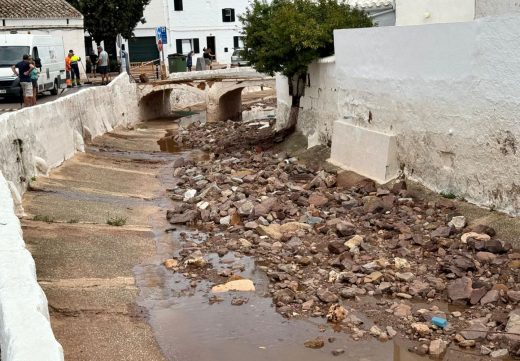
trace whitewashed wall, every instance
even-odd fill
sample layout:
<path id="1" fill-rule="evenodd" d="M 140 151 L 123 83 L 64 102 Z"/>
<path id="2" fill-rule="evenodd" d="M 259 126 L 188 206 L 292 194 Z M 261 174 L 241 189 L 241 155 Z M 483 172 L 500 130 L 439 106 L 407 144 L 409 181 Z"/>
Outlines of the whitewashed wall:
<path id="1" fill-rule="evenodd" d="M 330 144 L 332 136 L 332 130 L 334 121 L 338 119 L 339 115 L 338 110 L 338 95 L 335 77 L 335 56 L 321 59 L 313 63 L 309 66 L 308 84 L 305 89 L 305 95 L 301 98 L 297 129 L 303 133 L 308 139 L 308 146 L 311 147 L 318 144 Z M 289 95 L 287 78 L 281 75 L 277 75 L 276 85 L 277 93 L 277 127 L 282 128 L 287 123 L 291 105 L 291 98 Z"/>
<path id="2" fill-rule="evenodd" d="M 475 18 L 475 0 L 396 0 L 396 25 L 413 25 L 439 23 L 459 22 L 470 21 Z"/>
<path id="3" fill-rule="evenodd" d="M 509 14 L 517 12 L 520 12 L 520 1 L 516 0 L 475 0 L 475 14 L 476 18 L 499 15 Z"/>
<path id="4" fill-rule="evenodd" d="M 408 176 L 421 182 L 433 190 L 452 192 L 472 202 L 520 215 L 520 82 L 520 49 L 518 37 L 520 30 L 520 14 L 479 19 L 473 22 L 419 26 L 340 30 L 335 31 L 336 69 L 340 117 L 352 124 L 363 128 L 397 136 L 399 162 Z"/>
<path id="5" fill-rule="evenodd" d="M 63 361 L 63 349 L 54 337 L 49 320 L 47 299 L 37 282 L 34 261 L 25 247 L 19 221 L 15 214 L 15 209 L 19 212 L 23 212 L 20 202 L 22 194 L 32 176 L 47 172 L 83 149 L 85 136 L 89 133 L 92 137 L 103 134 L 117 126 L 125 126 L 138 122 L 137 96 L 135 84 L 131 84 L 126 73 L 116 78 L 108 86 L 85 89 L 80 92 L 66 96 L 55 101 L 10 113 L 0 114 L 0 201 L 0 337 L 1 359 L 7 361 Z"/>

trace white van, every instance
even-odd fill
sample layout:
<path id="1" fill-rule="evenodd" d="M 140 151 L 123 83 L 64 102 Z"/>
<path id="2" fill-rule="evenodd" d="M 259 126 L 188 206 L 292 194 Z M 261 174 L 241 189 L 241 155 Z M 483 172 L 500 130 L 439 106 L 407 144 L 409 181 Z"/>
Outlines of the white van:
<path id="1" fill-rule="evenodd" d="M 31 54 L 40 73 L 38 81 L 38 92 L 49 91 L 53 94 L 57 94 L 59 89 L 64 87 L 66 78 L 65 67 L 65 53 L 62 38 L 45 35 L 15 34 L 0 34 L 0 97 L 14 96 L 16 97 L 20 96 L 21 92 L 19 80 L 12 71 L 11 66 L 21 61 L 24 54 Z"/>

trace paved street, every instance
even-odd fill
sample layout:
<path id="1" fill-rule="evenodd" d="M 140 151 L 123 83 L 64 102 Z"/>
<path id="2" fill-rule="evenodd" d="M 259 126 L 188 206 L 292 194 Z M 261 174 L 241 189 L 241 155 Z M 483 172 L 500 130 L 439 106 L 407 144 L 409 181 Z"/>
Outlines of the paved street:
<path id="1" fill-rule="evenodd" d="M 37 104 L 40 104 L 52 101 L 60 97 L 77 92 L 92 86 L 93 85 L 84 85 L 79 88 L 64 89 L 62 93 L 61 89 L 58 95 L 54 96 L 47 92 L 39 95 Z M 12 98 L 0 98 L 0 114 L 4 114 L 3 113 L 17 110 L 21 108 L 21 104 L 16 100 Z"/>

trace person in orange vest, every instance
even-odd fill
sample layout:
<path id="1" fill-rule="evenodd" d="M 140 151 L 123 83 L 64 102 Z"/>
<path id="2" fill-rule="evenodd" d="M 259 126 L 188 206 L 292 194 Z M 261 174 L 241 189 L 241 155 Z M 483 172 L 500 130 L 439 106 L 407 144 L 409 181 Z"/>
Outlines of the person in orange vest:
<path id="1" fill-rule="evenodd" d="M 78 64 L 81 59 L 80 57 L 74 54 L 73 50 L 69 50 L 70 61 L 71 73 L 72 87 L 76 86 L 81 87 L 80 75 L 79 64 Z"/>
<path id="2" fill-rule="evenodd" d="M 71 65 L 71 58 L 72 54 L 69 52 L 67 56 L 65 58 L 65 62 L 66 78 L 66 82 L 67 88 L 71 88 L 72 87 L 71 82 L 71 70 L 72 72 Z"/>

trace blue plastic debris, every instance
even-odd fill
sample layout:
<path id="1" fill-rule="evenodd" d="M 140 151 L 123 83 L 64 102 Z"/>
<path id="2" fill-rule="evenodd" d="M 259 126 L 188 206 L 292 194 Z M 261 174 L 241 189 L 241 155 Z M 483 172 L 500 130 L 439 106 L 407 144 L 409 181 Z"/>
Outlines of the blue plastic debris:
<path id="1" fill-rule="evenodd" d="M 448 324 L 448 322 L 446 319 L 439 317 L 432 317 L 432 321 L 431 319 L 432 324 L 436 326 L 441 328 L 445 328 Z"/>

